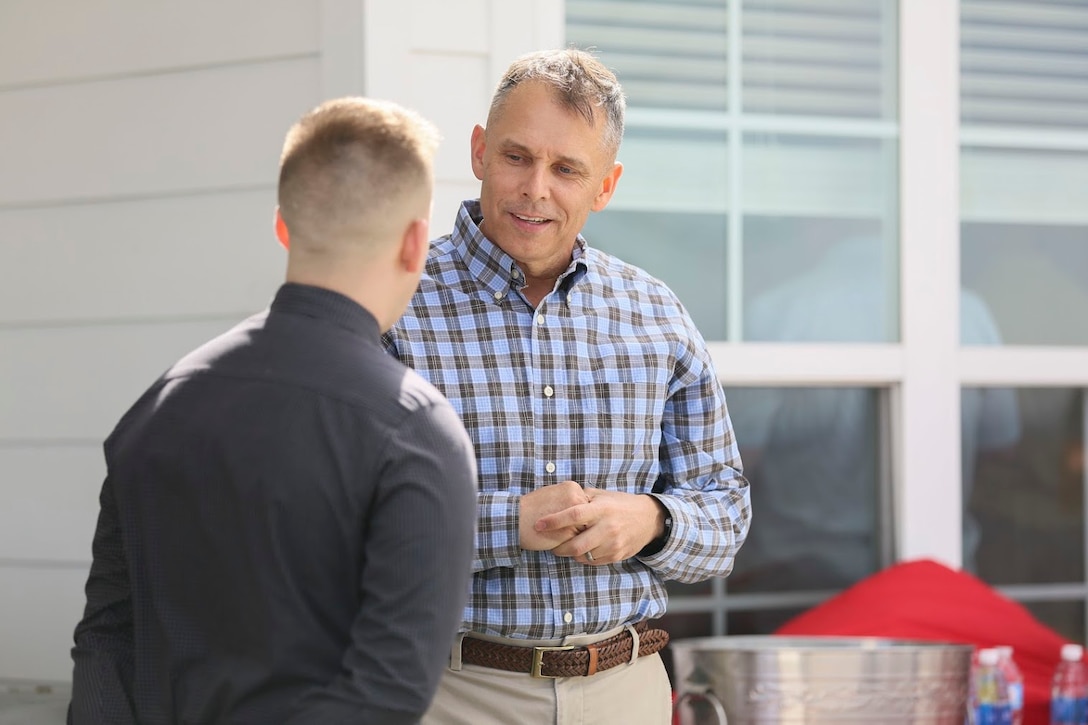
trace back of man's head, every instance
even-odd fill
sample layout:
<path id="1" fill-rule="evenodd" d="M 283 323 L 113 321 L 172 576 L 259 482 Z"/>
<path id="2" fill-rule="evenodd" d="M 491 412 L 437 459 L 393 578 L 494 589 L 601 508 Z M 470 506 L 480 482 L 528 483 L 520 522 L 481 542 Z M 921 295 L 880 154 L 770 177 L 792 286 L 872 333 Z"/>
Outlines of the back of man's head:
<path id="1" fill-rule="evenodd" d="M 419 115 L 392 102 L 356 97 L 329 100 L 302 117 L 288 132 L 281 156 L 278 197 L 279 212 L 288 233 L 291 257 L 306 257 L 309 264 L 335 263 L 342 258 L 365 258 L 380 250 L 384 244 L 397 242 L 410 220 L 429 217 L 433 182 L 433 159 L 439 136 L 434 126 Z"/>

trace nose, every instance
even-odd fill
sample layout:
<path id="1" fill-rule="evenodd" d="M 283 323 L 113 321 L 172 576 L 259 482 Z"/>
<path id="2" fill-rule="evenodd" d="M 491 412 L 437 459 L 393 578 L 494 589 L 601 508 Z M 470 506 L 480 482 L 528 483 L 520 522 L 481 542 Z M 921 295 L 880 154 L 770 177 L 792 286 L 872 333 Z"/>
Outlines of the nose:
<path id="1" fill-rule="evenodd" d="M 529 199 L 534 201 L 544 199 L 548 197 L 547 174 L 547 167 L 542 164 L 533 164 L 527 171 L 523 186 L 523 195 Z"/>

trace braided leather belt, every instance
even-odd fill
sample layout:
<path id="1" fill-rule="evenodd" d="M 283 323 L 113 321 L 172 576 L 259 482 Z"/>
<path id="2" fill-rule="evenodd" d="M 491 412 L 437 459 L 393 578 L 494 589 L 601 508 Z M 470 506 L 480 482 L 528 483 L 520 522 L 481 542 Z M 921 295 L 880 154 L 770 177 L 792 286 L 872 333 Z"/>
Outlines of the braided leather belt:
<path id="1" fill-rule="evenodd" d="M 515 646 L 469 637 L 462 638 L 462 662 L 496 669 L 525 673 L 538 678 L 551 678 L 593 675 L 597 673 L 632 661 L 633 638 L 629 630 L 625 630 L 609 639 L 586 645 L 530 646 Z M 650 629 L 645 621 L 633 626 L 638 635 L 638 656 L 646 656 L 662 650 L 669 641 L 668 632 L 660 629 Z"/>

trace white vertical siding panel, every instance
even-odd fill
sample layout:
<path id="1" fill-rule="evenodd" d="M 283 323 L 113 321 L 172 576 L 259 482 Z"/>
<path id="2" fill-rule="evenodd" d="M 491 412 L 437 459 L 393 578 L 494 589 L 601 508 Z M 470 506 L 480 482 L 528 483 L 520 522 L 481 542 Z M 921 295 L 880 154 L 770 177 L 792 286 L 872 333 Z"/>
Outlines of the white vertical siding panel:
<path id="1" fill-rule="evenodd" d="M 508 65 L 518 55 L 541 48 L 560 47 L 563 43 L 563 0 L 530 0 L 514 3 L 497 0 L 473 0 L 461 3 L 426 0 L 398 3 L 368 0 L 366 14 L 365 93 L 394 100 L 415 108 L 437 124 L 444 138 L 436 163 L 437 184 L 432 229 L 435 235 L 448 231 L 458 201 L 478 195 L 478 186 L 469 163 L 468 141 L 474 124 L 484 124 L 493 88 Z"/>
<path id="2" fill-rule="evenodd" d="M 463 102 L 450 103 L 450 88 L 456 88 L 456 95 L 466 99 L 489 99 L 494 84 L 487 76 L 487 63 L 484 57 L 415 52 L 411 68 L 411 91 L 407 94 L 408 102 L 425 116 L 440 124 L 443 140 L 436 157 L 435 166 L 436 177 L 442 180 L 467 181 L 474 179 L 470 161 L 470 141 L 472 129 L 476 124 L 485 125 L 488 107 L 487 101 L 474 104 Z"/>
<path id="3" fill-rule="evenodd" d="M 410 3 L 385 0 L 364 0 L 365 12 L 363 50 L 363 92 L 368 96 L 386 99 L 409 105 L 412 24 L 413 16 Z"/>
<path id="4" fill-rule="evenodd" d="M 412 31 L 411 44 L 412 49 L 430 52 L 458 53 L 484 55 L 488 53 L 488 29 L 490 25 L 490 0 L 460 0 L 456 3 L 445 0 L 410 0 L 413 21 L 410 25 Z"/>
<path id="5" fill-rule="evenodd" d="M 479 197 L 480 183 L 474 180 L 470 181 L 458 181 L 438 182 L 435 189 L 433 210 L 431 222 L 431 236 L 436 237 L 448 234 L 453 228 L 459 206 L 462 201 Z"/>
<path id="6" fill-rule="evenodd" d="M 511 3 L 504 0 L 491 0 L 490 44 L 491 74 L 496 83 L 510 63 L 520 55 L 537 50 L 563 47 L 565 43 L 564 16 L 564 0 L 527 0 L 522 3 Z"/>
<path id="7" fill-rule="evenodd" d="M 320 11 L 322 73 L 322 99 L 362 95 L 365 89 L 364 66 L 365 25 L 366 19 L 366 0 L 321 0 Z"/>

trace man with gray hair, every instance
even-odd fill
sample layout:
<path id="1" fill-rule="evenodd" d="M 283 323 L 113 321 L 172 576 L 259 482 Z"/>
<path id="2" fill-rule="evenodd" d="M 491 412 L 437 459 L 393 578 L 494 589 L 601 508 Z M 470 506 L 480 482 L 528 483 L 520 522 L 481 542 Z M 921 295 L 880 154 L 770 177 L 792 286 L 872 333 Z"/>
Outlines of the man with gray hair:
<path id="1" fill-rule="evenodd" d="M 648 273 L 590 246 L 580 233 L 590 213 L 606 208 L 623 171 L 616 159 L 623 132 L 625 98 L 615 75 L 588 52 L 571 49 L 529 54 L 514 61 L 498 85 L 485 126 L 473 128 L 470 163 L 481 184 L 480 198 L 462 203 L 452 234 L 435 240 L 420 287 L 405 314 L 385 337 L 388 349 L 448 396 L 474 440 L 479 471 L 478 526 L 471 596 L 438 693 L 423 723 L 439 725 L 509 725 L 513 723 L 664 725 L 670 721 L 671 686 L 658 653 L 669 637 L 649 623 L 666 612 L 666 581 L 696 582 L 728 574 L 750 525 L 749 493 L 720 385 L 705 343 L 674 293 Z"/>
<path id="2" fill-rule="evenodd" d="M 475 465 L 470 440 L 452 408 L 431 385 L 384 353 L 379 337 L 399 317 L 418 284 L 428 249 L 436 132 L 426 120 L 392 103 L 347 97 L 327 102 L 305 116 L 288 132 L 281 159 L 276 231 L 288 254 L 286 279 L 268 308 L 186 356 L 165 373 L 124 416 L 104 445 L 107 465 L 83 619 L 76 628 L 70 723 L 165 725 L 177 723 L 283 724 L 348 723 L 415 724 L 431 701 L 467 597 L 475 518 Z"/>

